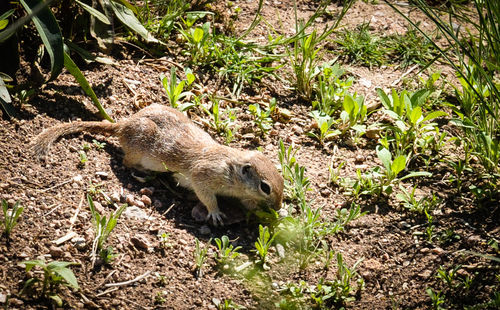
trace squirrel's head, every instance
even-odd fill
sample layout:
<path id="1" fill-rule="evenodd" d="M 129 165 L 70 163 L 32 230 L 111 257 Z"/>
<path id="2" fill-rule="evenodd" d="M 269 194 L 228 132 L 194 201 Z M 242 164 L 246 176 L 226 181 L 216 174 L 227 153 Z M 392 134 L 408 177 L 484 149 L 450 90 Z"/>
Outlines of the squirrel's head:
<path id="1" fill-rule="evenodd" d="M 240 182 L 247 197 L 247 199 L 243 199 L 248 208 L 254 209 L 263 203 L 274 210 L 279 210 L 282 206 L 284 182 L 283 178 L 273 163 L 261 153 L 256 151 L 246 153 L 243 161 L 241 161 L 236 165 L 237 173 Z"/>

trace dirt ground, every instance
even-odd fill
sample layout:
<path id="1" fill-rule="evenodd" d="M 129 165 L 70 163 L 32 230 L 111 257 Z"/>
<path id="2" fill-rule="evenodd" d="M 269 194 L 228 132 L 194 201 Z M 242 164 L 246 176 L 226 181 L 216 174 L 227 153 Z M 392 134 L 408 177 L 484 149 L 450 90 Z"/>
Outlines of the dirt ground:
<path id="1" fill-rule="evenodd" d="M 75 120 L 101 120 L 97 110 L 69 73 L 64 72 L 58 79 L 45 85 L 26 103 L 16 105 L 18 115 L 16 120 L 0 118 L 0 196 L 11 204 L 19 200 L 25 209 L 8 242 L 0 237 L 0 297 L 10 296 L 8 309 L 37 309 L 52 308 L 49 302 L 31 299 L 19 294 L 28 275 L 18 263 L 32 259 L 61 260 L 79 263 L 72 267 L 81 289 L 75 292 L 63 287 L 61 294 L 68 308 L 127 309 L 215 309 L 214 299 L 229 299 L 249 309 L 275 308 L 274 304 L 281 298 L 271 284 L 263 293 L 243 280 L 220 274 L 211 255 L 215 248 L 211 247 L 203 276 L 195 277 L 193 255 L 196 237 L 204 242 L 225 235 L 243 248 L 241 252 L 250 257 L 258 230 L 256 223 L 215 227 L 196 222 L 191 215 L 192 208 L 198 204 L 195 196 L 175 186 L 168 176 L 159 175 L 143 184 L 135 177 L 139 172 L 124 167 L 121 162 L 123 156 L 116 138 L 85 134 L 65 137 L 54 144 L 47 162 L 40 162 L 31 152 L 30 143 L 44 128 Z M 333 250 L 341 253 L 350 266 L 363 257 L 358 270 L 366 286 L 347 307 L 351 309 L 424 309 L 432 307 L 426 288 L 443 289 L 453 303 L 445 306 L 455 309 L 487 301 L 498 287 L 498 263 L 473 255 L 469 251 L 494 255 L 487 241 L 500 238 L 500 216 L 498 200 L 477 205 L 473 198 L 458 195 L 449 180 L 450 170 L 444 165 L 435 165 L 432 179 L 418 184 L 423 194 L 435 193 L 443 201 L 434 213 L 436 237 L 453 231 L 452 240 L 444 238 L 430 243 L 423 236 L 427 222 L 425 217 L 402 210 L 397 201 L 364 201 L 363 209 L 367 214 L 349 224 L 346 230 L 328 239 Z M 352 146 L 338 140 L 324 148 L 303 133 L 312 121 L 308 115 L 311 108 L 300 100 L 290 86 L 280 81 L 265 80 L 257 87 L 243 92 L 248 103 L 272 96 L 278 98 L 278 105 L 293 112 L 291 121 L 284 123 L 276 122 L 269 136 L 263 139 L 251 134 L 257 130 L 244 104 L 236 105 L 238 130 L 230 146 L 247 149 L 259 148 L 278 165 L 278 139 L 297 147 L 297 161 L 305 167 L 313 189 L 308 195 L 314 207 L 322 207 L 326 219 L 332 219 L 336 210 L 348 203 L 349 198 L 329 182 L 328 165 L 332 160 L 346 162 L 342 174 L 354 176 L 357 168 L 367 169 L 379 164 L 374 148 L 376 141 L 363 138 L 360 144 Z M 128 45 L 122 44 L 115 47 L 115 65 L 92 64 L 80 67 L 109 114 L 118 121 L 153 103 L 166 104 L 167 98 L 159 77 L 168 74 L 173 62 L 179 62 L 174 53 L 158 60 L 142 54 Z M 89 254 L 94 236 L 90 212 L 84 195 L 95 186 L 107 195 L 134 204 L 120 218 L 108 242 L 118 254 L 111 265 L 92 265 Z M 370 19 L 373 31 L 380 33 L 402 32 L 406 29 L 404 21 L 384 4 L 369 4 L 359 0 L 344 19 L 348 28 Z M 343 63 L 344 68 L 355 78 L 354 90 L 365 95 L 369 103 L 377 101 L 375 87 L 389 88 L 406 72 L 396 66 L 369 68 Z M 266 1 L 262 16 L 283 35 L 293 33 L 293 1 Z M 326 271 L 313 265 L 304 271 L 292 268 L 287 274 L 270 273 L 269 283 L 306 280 L 312 283 L 335 272 L 335 263 Z M 468 291 L 449 291 L 434 275 L 442 265 L 448 269 L 459 265 L 460 277 L 471 276 L 475 279 Z M 239 31 L 253 19 L 256 6 L 252 1 L 233 1 L 243 9 L 235 26 Z M 199 71 L 197 80 L 210 91 L 225 95 L 224 84 L 215 89 L 213 74 Z M 298 10 L 303 17 L 312 14 L 316 1 L 299 1 Z M 113 209 L 101 194 L 96 207 L 105 213 Z M 257 41 L 268 32 L 262 23 L 251 35 Z M 143 279 L 128 285 L 113 287 L 106 284 L 131 280 L 145 274 Z M 88 143 L 87 162 L 80 165 L 79 151 Z M 203 115 L 194 110 L 189 116 L 203 127 Z M 157 236 L 164 232 L 168 235 L 168 246 L 162 246 Z M 220 142 L 224 139 L 205 126 L 206 130 Z M 95 146 L 94 140 L 105 143 L 103 150 Z M 452 76 L 452 70 L 444 68 L 444 75 Z M 57 240 L 71 233 L 67 241 Z"/>

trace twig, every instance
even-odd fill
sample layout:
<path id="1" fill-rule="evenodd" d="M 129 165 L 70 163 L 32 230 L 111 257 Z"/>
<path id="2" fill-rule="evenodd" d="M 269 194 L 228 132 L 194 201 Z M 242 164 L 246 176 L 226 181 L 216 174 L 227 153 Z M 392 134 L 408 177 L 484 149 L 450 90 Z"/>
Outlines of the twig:
<path id="1" fill-rule="evenodd" d="M 171 203 L 173 204 L 161 215 L 164 216 L 175 206 L 175 203 Z"/>
<path id="2" fill-rule="evenodd" d="M 418 64 L 413 66 L 404 73 L 397 79 L 392 83 L 391 82 L 391 87 L 393 87 L 397 85 L 400 81 L 418 67 L 419 66 Z"/>
<path id="3" fill-rule="evenodd" d="M 73 231 L 69 231 L 65 236 L 59 238 L 59 239 L 52 241 L 52 242 L 58 246 L 63 243 L 78 235 Z"/>
<path id="4" fill-rule="evenodd" d="M 42 217 L 46 217 L 48 215 L 52 213 L 60 207 L 63 205 L 60 204 L 56 205 L 54 204 L 48 207 L 52 207 L 52 209 L 43 215 L 42 216 Z M 56 207 L 53 207 L 54 206 Z"/>
<path id="5" fill-rule="evenodd" d="M 43 193 L 53 189 L 64 185 L 71 182 L 72 180 L 73 182 L 73 178 L 70 179 L 65 181 L 61 183 L 55 185 L 51 187 L 40 190 L 38 190 L 39 193 Z"/>
<path id="6" fill-rule="evenodd" d="M 85 194 L 82 194 L 82 197 L 79 204 L 77 210 L 76 208 L 75 213 L 70 220 L 70 226 L 69 230 L 71 230 L 76 220 L 80 210 L 81 210 L 82 205 L 85 197 Z"/>
<path id="7" fill-rule="evenodd" d="M 131 280 L 122 282 L 114 283 L 110 283 L 103 285 L 106 287 L 110 287 L 125 286 L 139 281 L 148 276 L 151 272 L 152 271 L 147 271 L 147 272 Z"/>
<path id="8" fill-rule="evenodd" d="M 120 288 L 116 287 L 113 287 L 115 288 L 112 288 L 97 294 L 94 296 L 98 297 L 102 296 L 117 290 Z"/>

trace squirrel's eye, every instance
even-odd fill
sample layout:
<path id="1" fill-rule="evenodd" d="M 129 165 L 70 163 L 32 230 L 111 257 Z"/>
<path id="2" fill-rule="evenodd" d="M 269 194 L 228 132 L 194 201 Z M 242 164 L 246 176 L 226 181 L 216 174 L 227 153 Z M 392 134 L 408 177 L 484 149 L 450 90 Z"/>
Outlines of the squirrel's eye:
<path id="1" fill-rule="evenodd" d="M 250 171 L 252 167 L 250 164 L 245 164 L 242 168 L 242 174 L 244 175 L 246 175 L 250 174 Z"/>
<path id="2" fill-rule="evenodd" d="M 270 186 L 266 183 L 267 182 L 261 181 L 260 185 L 260 189 L 267 195 L 269 195 L 271 191 L 271 190 Z"/>

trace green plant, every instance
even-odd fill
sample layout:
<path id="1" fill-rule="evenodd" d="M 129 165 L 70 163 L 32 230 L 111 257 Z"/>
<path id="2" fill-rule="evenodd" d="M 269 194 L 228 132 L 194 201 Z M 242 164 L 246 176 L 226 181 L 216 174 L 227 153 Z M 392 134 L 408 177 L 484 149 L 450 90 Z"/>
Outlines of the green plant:
<path id="1" fill-rule="evenodd" d="M 267 226 L 259 225 L 259 236 L 255 244 L 255 249 L 254 251 L 258 254 L 259 258 L 256 263 L 260 264 L 265 270 L 271 269 L 267 264 L 267 258 L 269 249 L 271 246 L 276 235 L 276 234 L 271 235 Z"/>
<path id="2" fill-rule="evenodd" d="M 272 98 L 269 103 L 268 107 L 263 110 L 258 103 L 249 105 L 248 110 L 255 118 L 255 122 L 259 128 L 262 136 L 264 136 L 272 127 L 273 121 L 271 115 L 275 112 L 276 106 L 276 99 Z"/>
<path id="3" fill-rule="evenodd" d="M 415 3 L 417 8 L 432 21 L 454 53 L 449 53 L 449 48 L 445 48 L 430 40 L 434 46 L 445 60 L 454 68 L 457 73 L 462 89 L 456 88 L 456 95 L 459 105 L 454 111 L 457 116 L 455 123 L 461 126 L 464 132 L 463 140 L 468 144 L 478 158 L 483 168 L 483 172 L 495 178 L 499 168 L 500 152 L 499 126 L 498 121 L 500 117 L 500 88 L 495 74 L 498 70 L 500 62 L 500 32 L 498 32 L 498 22 L 500 18 L 500 3 L 496 1 L 488 1 L 472 0 L 470 7 L 475 10 L 473 15 L 464 12 L 465 8 L 449 7 L 446 16 L 422 0 L 416 0 Z M 395 6 L 386 0 L 389 5 L 399 14 L 410 22 L 424 37 L 428 38 L 418 25 Z M 455 30 L 456 25 L 468 25 L 472 28 L 465 31 Z"/>
<path id="4" fill-rule="evenodd" d="M 185 86 L 189 86 L 194 82 L 195 78 L 194 74 L 188 69 L 185 69 L 187 80 L 182 80 L 179 82 L 177 82 L 176 68 L 172 65 L 170 73 L 170 77 L 168 79 L 166 76 L 161 79 L 164 88 L 167 94 L 169 101 L 170 105 L 174 108 L 180 109 L 182 111 L 187 110 L 194 105 L 191 103 L 180 104 L 177 102 L 185 97 L 193 95 L 190 91 L 183 91 Z"/>
<path id="5" fill-rule="evenodd" d="M 211 118 L 209 125 L 219 134 L 225 135 L 224 136 L 227 144 L 231 142 L 234 138 L 233 131 L 233 125 L 236 120 L 236 115 L 234 110 L 230 108 L 225 109 L 221 109 L 219 99 L 215 97 L 211 97 L 212 105 L 211 111 L 203 107 L 202 108 Z"/>
<path id="6" fill-rule="evenodd" d="M 355 130 L 357 138 L 361 136 L 366 132 L 366 125 L 361 124 L 366 120 L 367 108 L 364 104 L 364 97 L 349 94 L 344 95 L 343 110 L 340 115 L 341 122 L 338 127 L 344 135 L 347 130 L 351 129 Z"/>
<path id="7" fill-rule="evenodd" d="M 436 278 L 441 279 L 448 287 L 452 289 L 458 286 L 454 283 L 456 279 L 456 275 L 457 271 L 461 268 L 461 264 L 456 266 L 447 271 L 443 266 L 438 267 Z"/>
<path id="8" fill-rule="evenodd" d="M 215 259 L 219 264 L 223 266 L 227 265 L 229 261 L 234 259 L 240 255 L 241 254 L 237 251 L 241 249 L 241 246 L 234 247 L 230 242 L 228 237 L 225 235 L 220 238 L 215 238 L 215 242 L 217 246 L 217 250 L 215 253 Z"/>
<path id="9" fill-rule="evenodd" d="M 177 21 L 192 7 L 188 1 L 184 0 L 174 0 L 170 1 L 158 0 L 146 0 L 142 6 L 138 6 L 138 16 L 148 30 L 153 33 L 159 38 L 168 39 Z"/>
<path id="10" fill-rule="evenodd" d="M 106 144 L 105 142 L 100 142 L 94 139 L 93 138 L 92 142 L 95 147 L 99 150 L 101 150 L 105 148 Z"/>
<path id="11" fill-rule="evenodd" d="M 438 54 L 438 52 L 428 37 L 425 37 L 419 33 L 417 29 L 409 25 L 407 31 L 403 34 L 393 34 L 385 38 L 384 39 L 384 43 L 387 47 L 387 51 L 390 52 L 391 58 L 391 62 L 398 62 L 402 68 L 406 68 L 413 64 L 417 64 L 421 66 L 425 66 L 432 61 Z M 421 26 L 419 22 L 417 26 Z"/>
<path id="12" fill-rule="evenodd" d="M 347 0 L 338 16 L 330 27 L 325 27 L 320 33 L 315 29 L 309 34 L 305 34 L 308 28 L 318 16 L 325 14 L 330 1 L 321 2 L 317 9 L 307 22 L 298 19 L 297 14 L 297 5 L 294 1 L 294 8 L 296 35 L 286 41 L 293 44 L 293 49 L 291 53 L 291 63 L 294 73 L 294 81 L 295 87 L 300 97 L 308 102 L 312 101 L 313 97 L 314 82 L 315 78 L 320 72 L 318 65 L 320 59 L 319 55 L 320 49 L 319 44 L 323 41 L 337 28 L 347 11 L 355 1 Z"/>
<path id="13" fill-rule="evenodd" d="M 430 211 L 426 210 L 424 210 L 424 214 L 425 214 L 427 220 L 427 224 L 425 232 L 426 237 L 428 242 L 432 242 L 432 241 L 434 237 L 434 229 L 435 227 L 434 222 L 434 218 Z"/>
<path id="14" fill-rule="evenodd" d="M 210 60 L 211 51 L 214 45 L 213 36 L 210 32 L 211 24 L 210 22 L 206 22 L 201 26 L 191 27 L 190 22 L 184 21 L 184 25 L 188 27 L 185 30 L 181 25 L 178 29 L 185 39 L 187 47 L 183 52 L 191 57 L 191 62 L 197 64 L 202 64 L 202 63 Z"/>
<path id="15" fill-rule="evenodd" d="M 320 67 L 320 71 L 317 77 L 317 82 L 314 88 L 317 98 L 312 103 L 313 109 L 317 109 L 322 112 L 330 116 L 332 116 L 341 106 L 347 91 L 352 85 L 354 78 L 350 77 L 346 80 L 342 78 L 346 72 L 337 64 L 332 65 L 329 63 L 325 63 Z"/>
<path id="16" fill-rule="evenodd" d="M 317 125 L 318 131 L 319 129 L 319 134 L 313 131 L 306 133 L 309 136 L 318 140 L 322 146 L 326 141 L 335 137 L 341 134 L 341 131 L 331 128 L 336 123 L 334 118 L 322 112 L 315 110 L 309 113 L 314 119 Z"/>
<path id="17" fill-rule="evenodd" d="M 81 167 L 86 166 L 84 165 L 88 162 L 88 158 L 85 151 L 83 150 L 82 150 L 78 152 L 79 156 L 79 161 L 78 165 Z"/>
<path id="18" fill-rule="evenodd" d="M 407 191 L 400 183 L 399 187 L 401 191 L 401 193 L 396 194 L 396 198 L 403 203 L 403 207 L 407 209 L 412 212 L 415 212 L 423 215 L 424 211 L 428 212 L 434 208 L 440 201 L 434 193 L 432 196 L 425 196 L 417 200 L 415 193 L 417 185 L 413 186 L 412 191 Z"/>
<path id="19" fill-rule="evenodd" d="M 87 201 L 89 205 L 91 211 L 92 217 L 92 222 L 95 230 L 95 234 L 94 241 L 92 247 L 92 252 L 93 258 L 94 260 L 97 253 L 100 257 L 103 250 L 106 252 L 101 255 L 112 259 L 112 250 L 110 253 L 107 249 L 103 249 L 103 246 L 106 242 L 111 233 L 115 227 L 118 219 L 123 211 L 126 209 L 127 205 L 125 204 L 120 207 L 114 212 L 109 215 L 109 219 L 99 213 L 95 208 L 91 195 L 87 193 Z"/>
<path id="20" fill-rule="evenodd" d="M 20 294 L 28 293 L 28 289 L 35 294 L 37 289 L 39 289 L 38 298 L 47 297 L 54 301 L 57 307 L 61 307 L 63 303 L 61 298 L 56 293 L 56 288 L 60 285 L 68 286 L 75 289 L 79 289 L 78 283 L 72 270 L 67 267 L 77 263 L 54 261 L 48 263 L 44 260 L 32 260 L 21 262 L 25 267 L 26 272 L 30 272 L 35 266 L 43 270 L 43 279 L 39 279 L 35 277 L 28 279 L 25 283 L 23 288 Z M 35 287 L 41 282 L 41 288 Z"/>
<path id="21" fill-rule="evenodd" d="M 104 263 L 105 264 L 109 264 L 119 255 L 114 253 L 113 252 L 113 247 L 111 246 L 106 247 L 108 248 L 101 249 L 99 253 L 99 257 Z"/>
<path id="22" fill-rule="evenodd" d="M 387 130 L 386 136 L 380 142 L 387 148 L 391 145 L 397 155 L 406 154 L 419 154 L 430 148 L 436 141 L 436 137 L 439 131 L 435 123 L 428 123 L 436 118 L 448 115 L 443 111 L 434 111 L 426 115 L 423 114 L 422 107 L 431 93 L 427 90 L 421 90 L 414 93 L 408 93 L 405 89 L 399 94 L 393 89 L 390 97 L 380 89 L 376 89 L 384 107 L 383 112 L 393 120 L 393 124 L 389 124 L 385 126 Z"/>
<path id="23" fill-rule="evenodd" d="M 164 249 L 171 248 L 172 246 L 172 245 L 169 241 L 170 234 L 169 234 L 165 232 L 160 233 L 162 234 L 158 234 L 159 242 L 161 248 Z"/>
<path id="24" fill-rule="evenodd" d="M 384 55 L 388 52 L 382 39 L 372 35 L 369 30 L 369 23 L 365 22 L 357 26 L 355 30 L 346 29 L 339 33 L 339 37 L 335 41 L 339 46 L 340 51 L 351 61 L 355 63 L 361 63 L 361 64 L 369 67 L 382 65 L 385 61 Z"/>
<path id="25" fill-rule="evenodd" d="M 24 208 L 20 206 L 20 201 L 18 201 L 13 205 L 11 210 L 9 210 L 7 201 L 3 198 L 1 202 L 2 203 L 2 207 L 4 218 L 3 222 L 4 226 L 4 231 L 3 231 L 7 238 L 9 237 L 12 230 L 17 224 L 17 221 L 22 212 L 23 212 Z"/>
<path id="26" fill-rule="evenodd" d="M 207 257 L 208 248 L 209 248 L 211 241 L 211 239 L 207 242 L 205 246 L 201 247 L 199 239 L 195 238 L 195 250 L 193 254 L 194 255 L 195 263 L 195 270 L 196 278 L 201 278 L 203 275 L 203 266 Z"/>
<path id="27" fill-rule="evenodd" d="M 444 296 L 442 296 L 442 292 L 441 291 L 437 292 L 437 293 L 432 290 L 432 288 L 428 288 L 427 287 L 426 292 L 429 296 L 431 299 L 431 301 L 433 309 L 438 310 L 444 310 L 443 306 L 442 306 L 445 302 Z"/>
<path id="28" fill-rule="evenodd" d="M 238 309 L 246 309 L 246 307 L 239 305 L 230 299 L 225 299 L 222 301 L 219 300 L 214 298 L 213 301 L 218 310 Z"/>

